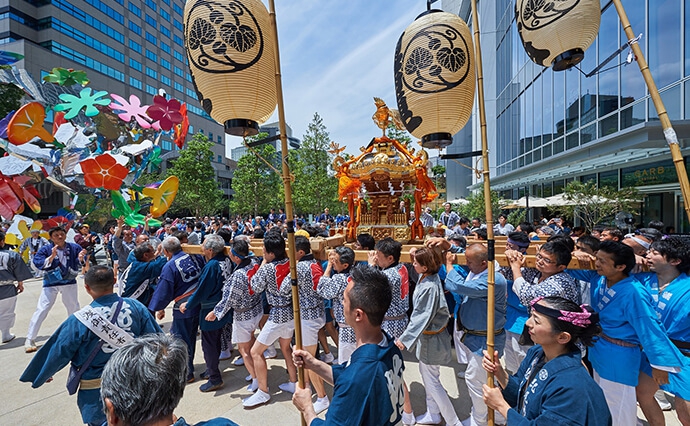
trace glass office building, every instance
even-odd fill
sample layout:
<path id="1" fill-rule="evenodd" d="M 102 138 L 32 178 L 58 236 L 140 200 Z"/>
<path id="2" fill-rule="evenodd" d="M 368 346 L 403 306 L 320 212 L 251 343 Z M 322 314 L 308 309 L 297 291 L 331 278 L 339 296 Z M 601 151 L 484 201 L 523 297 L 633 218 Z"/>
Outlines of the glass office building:
<path id="1" fill-rule="evenodd" d="M 577 69 L 559 72 L 536 65 L 526 55 L 515 26 L 515 0 L 483 0 L 478 2 L 481 29 L 492 186 L 506 198 L 516 199 L 526 194 L 545 197 L 559 193 L 570 180 L 595 181 L 600 185 L 619 187 L 636 186 L 644 196 L 639 213 L 642 224 L 656 218 L 680 231 L 690 232 L 683 208 L 676 172 L 657 115 L 637 63 L 629 57 L 629 48 L 610 58 L 627 41 L 614 6 L 610 0 L 601 0 L 601 25 L 599 34 Z M 678 137 L 683 154 L 687 160 L 690 135 L 690 5 L 682 0 L 623 0 L 633 30 L 642 36 L 639 41 Z M 464 0 L 444 1 L 441 8 L 458 15 L 471 25 L 470 1 Z M 478 114 L 474 114 L 472 124 L 455 137 L 461 142 L 471 134 L 473 149 L 479 149 Z M 454 166 L 449 162 L 449 177 Z"/>
<path id="2" fill-rule="evenodd" d="M 15 66 L 26 69 L 35 80 L 39 80 L 54 67 L 81 69 L 86 71 L 91 81 L 89 86 L 128 98 L 132 93 L 148 105 L 159 89 L 187 104 L 190 123 L 190 139 L 193 133 L 204 133 L 213 143 L 213 164 L 219 184 L 227 196 L 231 195 L 230 183 L 235 162 L 225 158 L 223 127 L 211 119 L 200 107 L 188 68 L 184 44 L 183 21 L 184 0 L 0 0 L 0 49 L 22 54 L 26 57 Z M 177 147 L 169 139 L 161 141 L 161 147 L 166 153 L 164 158 L 171 159 L 177 155 Z"/>

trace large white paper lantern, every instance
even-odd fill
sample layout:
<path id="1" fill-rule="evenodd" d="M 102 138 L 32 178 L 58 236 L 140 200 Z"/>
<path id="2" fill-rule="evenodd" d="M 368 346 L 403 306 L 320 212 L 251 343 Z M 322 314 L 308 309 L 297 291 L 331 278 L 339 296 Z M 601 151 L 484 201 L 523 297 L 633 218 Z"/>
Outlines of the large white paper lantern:
<path id="1" fill-rule="evenodd" d="M 264 122 L 272 115 L 277 103 L 275 75 L 275 40 L 267 10 L 260 0 L 187 0 L 184 13 L 186 49 L 194 84 L 203 109 L 215 120 L 224 125 L 226 133 L 239 136 L 257 135 L 259 124 Z"/>
<path id="2" fill-rule="evenodd" d="M 396 46 L 394 69 L 397 105 L 406 128 L 414 136 L 421 139 L 423 146 L 427 148 L 442 148 L 452 143 L 452 136 L 466 124 L 471 116 L 475 90 L 475 75 L 474 50 L 470 32 L 465 22 L 458 15 L 438 10 L 430 10 L 420 15 L 403 33 Z"/>
<path id="3" fill-rule="evenodd" d="M 554 71 L 566 70 L 577 64 L 583 60 L 585 51 L 595 39 L 599 30 L 601 15 L 599 0 L 551 0 L 545 1 L 523 0 L 517 0 L 515 10 L 517 28 L 528 56 L 536 63 L 545 67 L 553 66 Z"/>

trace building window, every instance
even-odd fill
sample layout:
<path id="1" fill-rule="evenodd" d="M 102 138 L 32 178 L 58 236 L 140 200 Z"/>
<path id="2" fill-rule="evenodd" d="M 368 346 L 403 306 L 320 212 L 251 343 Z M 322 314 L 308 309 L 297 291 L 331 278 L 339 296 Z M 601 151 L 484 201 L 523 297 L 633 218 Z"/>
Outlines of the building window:
<path id="1" fill-rule="evenodd" d="M 129 66 L 134 69 L 141 72 L 143 68 L 141 63 L 138 61 L 132 58 L 130 58 L 129 61 Z"/>
<path id="2" fill-rule="evenodd" d="M 178 15 L 182 16 L 183 14 L 183 10 L 181 6 L 176 3 L 173 3 L 173 9 Z"/>
<path id="3" fill-rule="evenodd" d="M 125 82 L 125 75 L 120 71 L 84 55 L 83 53 L 74 50 L 55 41 L 49 41 L 40 45 L 64 57 L 86 66 L 122 82 Z"/>
<path id="4" fill-rule="evenodd" d="M 175 50 L 173 54 L 174 57 L 178 60 L 184 63 L 185 59 L 182 53 L 176 50 Z"/>
<path id="5" fill-rule="evenodd" d="M 184 93 L 184 88 L 181 83 L 175 82 L 174 81 L 174 86 L 176 90 L 182 93 Z"/>
<path id="6" fill-rule="evenodd" d="M 171 18 L 170 14 L 166 11 L 163 9 L 161 9 L 160 12 L 161 17 L 166 21 L 169 22 Z"/>
<path id="7" fill-rule="evenodd" d="M 146 40 L 150 43 L 154 45 L 154 46 L 157 45 L 157 38 L 152 34 L 147 31 L 146 34 Z"/>
<path id="8" fill-rule="evenodd" d="M 135 4 L 130 1 L 128 5 L 128 8 L 130 12 L 139 17 L 141 17 L 141 9 L 135 5 Z"/>
<path id="9" fill-rule="evenodd" d="M 192 90 L 188 88 L 187 87 L 185 93 L 186 91 L 187 96 L 191 97 L 195 99 L 197 98 L 197 94 Z"/>
<path id="10" fill-rule="evenodd" d="M 170 29 L 162 25 L 160 27 L 160 32 L 166 37 L 170 38 L 171 36 L 171 34 Z"/>
<path id="11" fill-rule="evenodd" d="M 157 22 L 155 18 L 148 14 L 146 14 L 145 19 L 146 23 L 153 28 L 157 28 Z"/>
<path id="12" fill-rule="evenodd" d="M 149 94 L 153 95 L 157 95 L 158 92 L 154 86 L 146 84 L 146 92 Z"/>
<path id="13" fill-rule="evenodd" d="M 174 35 L 173 37 L 174 43 L 180 46 L 184 47 L 184 42 L 182 38 L 177 35 Z"/>
<path id="14" fill-rule="evenodd" d="M 130 31 L 131 31 L 140 36 L 142 35 L 142 28 L 138 25 L 135 23 L 131 21 L 129 21 L 128 27 Z"/>
<path id="15" fill-rule="evenodd" d="M 138 43 L 131 39 L 129 41 L 129 48 L 141 54 L 142 52 L 142 46 Z"/>
<path id="16" fill-rule="evenodd" d="M 220 144 L 222 143 L 222 139 L 220 135 L 218 135 L 217 138 L 217 143 Z"/>
<path id="17" fill-rule="evenodd" d="M 129 82 L 130 86 L 134 87 L 140 90 L 141 90 L 143 86 L 141 81 L 135 78 L 130 76 L 129 78 Z"/>
<path id="18" fill-rule="evenodd" d="M 169 54 L 171 54 L 172 49 L 171 49 L 170 45 L 162 41 L 160 41 L 160 49 Z"/>
<path id="19" fill-rule="evenodd" d="M 209 141 L 213 142 L 213 133 L 209 132 L 208 137 Z"/>
<path id="20" fill-rule="evenodd" d="M 154 62 L 157 62 L 158 58 L 156 54 L 152 51 L 148 49 L 146 49 L 146 58 Z"/>
<path id="21" fill-rule="evenodd" d="M 182 32 L 184 32 L 184 28 L 183 23 L 176 19 L 173 19 L 173 23 L 174 27 Z"/>
<path id="22" fill-rule="evenodd" d="M 164 75 L 161 75 L 160 80 L 162 83 L 168 86 L 172 86 L 170 78 Z"/>
<path id="23" fill-rule="evenodd" d="M 110 7 L 100 0 L 85 0 L 88 4 L 97 9 L 107 16 L 107 17 L 116 21 L 120 24 L 124 26 L 124 16 Z M 119 0 L 118 3 L 123 4 Z"/>
<path id="24" fill-rule="evenodd" d="M 179 76 L 184 78 L 184 74 L 182 69 L 180 67 L 174 66 L 174 73 Z"/>
<path id="25" fill-rule="evenodd" d="M 157 9 L 157 6 L 155 1 L 153 0 L 146 0 L 146 5 L 154 11 L 158 10 Z"/>
<path id="26" fill-rule="evenodd" d="M 158 72 L 149 67 L 146 67 L 146 75 L 155 79 L 158 79 Z"/>
<path id="27" fill-rule="evenodd" d="M 160 62 L 163 67 L 168 70 L 172 69 L 171 68 L 171 66 L 170 62 L 165 59 L 161 58 Z"/>

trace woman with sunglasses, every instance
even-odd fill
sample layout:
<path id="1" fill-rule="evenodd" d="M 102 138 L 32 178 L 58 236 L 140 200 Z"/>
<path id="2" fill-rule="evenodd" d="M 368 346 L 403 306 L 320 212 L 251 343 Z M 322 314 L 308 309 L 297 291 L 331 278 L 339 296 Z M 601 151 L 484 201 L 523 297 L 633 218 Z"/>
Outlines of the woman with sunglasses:
<path id="1" fill-rule="evenodd" d="M 589 426 L 612 425 L 612 419 L 604 395 L 581 362 L 581 352 L 577 345 L 591 346 L 592 340 L 601 330 L 598 323 L 598 316 L 591 307 L 584 305 L 579 306 L 571 301 L 560 297 L 539 297 L 531 302 L 531 315 L 526 324 L 531 338 L 536 345 L 530 349 L 515 375 L 509 376 L 500 364 L 497 351 L 492 357 L 484 350 L 483 368 L 488 372 L 493 373 L 500 388 L 483 387 L 484 399 L 486 405 L 505 416 L 509 425 L 549 424 L 585 425 Z"/>

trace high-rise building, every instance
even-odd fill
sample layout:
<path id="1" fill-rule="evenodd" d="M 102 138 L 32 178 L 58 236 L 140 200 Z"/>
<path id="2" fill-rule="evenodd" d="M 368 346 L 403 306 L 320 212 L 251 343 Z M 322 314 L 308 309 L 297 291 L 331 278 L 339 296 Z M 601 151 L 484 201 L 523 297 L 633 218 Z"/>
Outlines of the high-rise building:
<path id="1" fill-rule="evenodd" d="M 515 0 L 478 1 L 480 23 L 492 189 L 498 190 L 504 197 L 516 199 L 526 194 L 545 197 L 560 193 L 568 182 L 575 180 L 620 188 L 634 186 L 645 196 L 638 212 L 641 224 L 656 219 L 675 227 L 678 232 L 690 232 L 675 169 L 656 111 L 638 66 L 628 47 L 607 62 L 612 54 L 627 41 L 612 0 L 601 0 L 601 24 L 598 37 L 585 53 L 585 58 L 578 68 L 558 72 L 534 64 L 525 53 L 515 24 Z M 688 163 L 690 131 L 690 5 L 684 0 L 623 0 L 633 31 L 642 35 L 639 42 L 679 139 L 683 155 Z M 478 114 L 474 113 L 472 122 L 455 137 L 456 144 L 472 140 L 472 150 L 480 149 Z M 442 0 L 442 9 L 457 14 L 471 26 L 470 0 Z M 448 186 L 454 185 L 453 174 L 470 174 L 450 161 L 448 165 Z"/>
<path id="2" fill-rule="evenodd" d="M 91 87 L 128 98 L 132 93 L 148 105 L 161 88 L 169 95 L 187 104 L 190 125 L 189 138 L 195 133 L 204 133 L 213 143 L 213 164 L 219 184 L 227 196 L 231 195 L 230 185 L 234 163 L 225 157 L 223 127 L 210 118 L 200 107 L 187 64 L 183 28 L 184 0 L 0 0 L 0 49 L 22 54 L 26 57 L 15 66 L 26 69 L 35 80 L 39 80 L 55 67 L 82 69 L 88 73 Z M 177 156 L 177 148 L 169 138 L 160 142 L 167 161 Z"/>
<path id="3" fill-rule="evenodd" d="M 277 158 L 277 163 L 280 164 L 280 154 L 282 153 L 281 142 L 279 138 L 280 131 L 279 130 L 279 122 L 274 122 L 261 125 L 259 129 L 259 133 L 267 133 L 267 138 L 270 138 L 274 140 L 266 143 L 272 145 L 278 155 Z M 231 149 L 231 159 L 236 162 L 240 160 L 245 155 L 251 153 L 248 147 L 240 146 L 235 148 Z M 296 149 L 300 147 L 300 143 L 299 139 L 292 137 L 292 130 L 289 125 L 286 125 L 286 130 L 288 141 L 288 149 L 292 148 Z"/>

